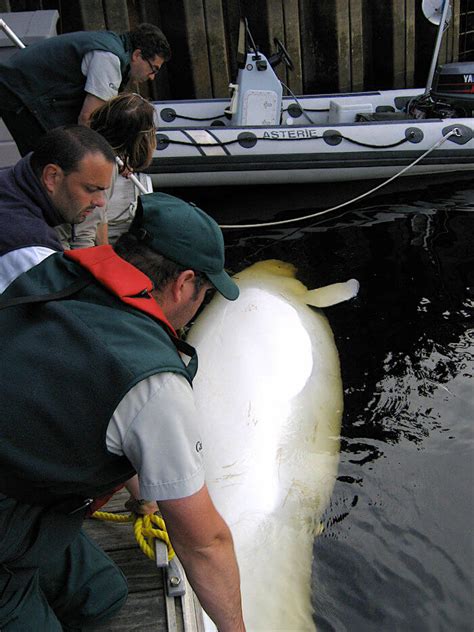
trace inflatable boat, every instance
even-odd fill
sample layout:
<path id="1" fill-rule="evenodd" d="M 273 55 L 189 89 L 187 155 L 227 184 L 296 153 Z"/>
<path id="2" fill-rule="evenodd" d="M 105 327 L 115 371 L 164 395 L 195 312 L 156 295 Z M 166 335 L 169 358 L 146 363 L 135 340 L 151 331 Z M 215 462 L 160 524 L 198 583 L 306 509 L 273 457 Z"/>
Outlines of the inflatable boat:
<path id="1" fill-rule="evenodd" d="M 283 44 L 276 38 L 277 53 L 268 58 L 260 52 L 243 20 L 241 26 L 238 55 L 239 67 L 236 83 L 230 84 L 230 99 L 217 99 L 155 102 L 158 129 L 157 146 L 149 173 L 155 187 L 170 187 L 354 181 L 390 178 L 398 173 L 414 176 L 474 171 L 474 62 L 446 64 L 437 67 L 427 88 L 307 96 L 283 95 L 284 88 L 273 68 L 282 61 L 290 69 L 294 66 Z"/>

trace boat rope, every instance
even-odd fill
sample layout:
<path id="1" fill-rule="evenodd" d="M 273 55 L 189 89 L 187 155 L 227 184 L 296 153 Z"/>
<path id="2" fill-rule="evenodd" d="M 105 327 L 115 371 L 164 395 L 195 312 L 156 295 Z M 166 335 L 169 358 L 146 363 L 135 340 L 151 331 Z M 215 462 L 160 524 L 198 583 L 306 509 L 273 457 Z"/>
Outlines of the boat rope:
<path id="1" fill-rule="evenodd" d="M 301 108 L 302 112 L 316 112 L 320 113 L 324 112 L 325 113 L 330 111 L 329 108 L 310 108 L 301 106 L 300 102 L 293 96 L 295 100 L 297 105 Z M 289 111 L 289 107 L 294 104 L 289 104 L 291 105 L 286 108 L 282 108 L 282 112 L 284 113 Z M 316 123 L 312 122 L 313 126 Z"/>
<path id="2" fill-rule="evenodd" d="M 432 152 L 440 146 L 453 135 L 459 136 L 461 134 L 458 128 L 451 129 L 451 131 L 444 135 L 427 150 L 411 163 L 387 180 L 366 192 L 352 199 L 330 208 L 307 215 L 286 220 L 282 220 L 271 222 L 247 224 L 240 224 L 232 225 L 220 224 L 220 229 L 235 229 L 277 226 L 311 219 L 334 211 L 349 205 L 366 197 L 387 185 L 405 173 L 412 168 Z"/>
<path id="3" fill-rule="evenodd" d="M 171 544 L 164 520 L 158 514 L 140 515 L 134 513 L 128 514 L 117 514 L 109 512 L 96 511 L 92 515 L 92 517 L 99 520 L 108 521 L 119 523 L 133 523 L 134 534 L 138 544 L 143 553 L 155 561 L 156 557 L 153 542 L 154 539 L 160 539 L 166 543 L 168 551 L 168 562 L 174 557 L 175 553 Z"/>
<path id="4" fill-rule="evenodd" d="M 193 117 L 179 114 L 175 112 L 175 117 L 176 119 L 180 119 L 194 121 L 207 121 L 221 119 L 226 117 L 226 114 L 224 113 L 220 115 L 216 115 L 211 117 Z"/>
<path id="5" fill-rule="evenodd" d="M 391 143 L 382 145 L 367 143 L 346 136 L 335 130 L 328 130 L 327 136 L 321 135 L 312 135 L 305 137 L 299 137 L 295 138 L 287 137 L 265 137 L 257 136 L 250 132 L 244 132 L 237 138 L 225 141 L 220 141 L 217 139 L 213 142 L 186 141 L 171 139 L 163 132 L 157 133 L 157 148 L 160 152 L 160 144 L 165 150 L 168 145 L 179 145 L 190 146 L 198 148 L 213 147 L 222 147 L 234 144 L 252 143 L 251 148 L 259 141 L 280 142 L 296 142 L 320 140 L 326 140 L 329 138 L 335 138 L 347 141 L 359 146 L 376 149 L 384 149 L 397 147 L 409 141 L 416 135 L 412 129 L 405 138 Z M 290 131 L 295 128 L 289 127 Z M 224 128 L 214 128 L 214 130 Z"/>

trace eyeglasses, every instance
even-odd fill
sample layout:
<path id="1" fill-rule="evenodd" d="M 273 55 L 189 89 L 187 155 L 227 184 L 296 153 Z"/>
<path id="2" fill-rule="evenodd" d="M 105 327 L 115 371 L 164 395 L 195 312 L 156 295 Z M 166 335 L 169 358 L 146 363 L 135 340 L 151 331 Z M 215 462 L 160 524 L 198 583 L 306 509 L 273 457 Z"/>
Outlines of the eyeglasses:
<path id="1" fill-rule="evenodd" d="M 151 63 L 149 59 L 145 58 L 142 54 L 142 59 L 144 59 L 148 64 L 150 68 L 150 73 L 148 74 L 153 74 L 153 76 L 156 76 L 160 70 L 160 67 L 156 66 L 155 66 Z"/>

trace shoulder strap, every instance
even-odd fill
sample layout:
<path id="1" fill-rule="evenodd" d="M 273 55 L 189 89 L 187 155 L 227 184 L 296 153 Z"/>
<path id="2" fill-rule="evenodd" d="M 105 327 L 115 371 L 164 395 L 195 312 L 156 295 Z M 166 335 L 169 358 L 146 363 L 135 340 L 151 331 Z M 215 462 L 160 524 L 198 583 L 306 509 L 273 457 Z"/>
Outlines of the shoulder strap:
<path id="1" fill-rule="evenodd" d="M 10 307 L 18 305 L 53 301 L 63 299 L 76 293 L 88 285 L 92 282 L 92 278 L 81 277 L 67 287 L 55 292 L 39 295 L 33 295 L 13 298 L 2 301 L 0 295 L 0 310 Z"/>

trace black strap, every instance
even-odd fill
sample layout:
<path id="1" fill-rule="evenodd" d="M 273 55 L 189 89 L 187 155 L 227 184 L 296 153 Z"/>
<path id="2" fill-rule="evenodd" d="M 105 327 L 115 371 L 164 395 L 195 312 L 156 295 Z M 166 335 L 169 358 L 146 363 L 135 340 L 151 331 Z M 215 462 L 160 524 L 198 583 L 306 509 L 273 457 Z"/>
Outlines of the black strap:
<path id="1" fill-rule="evenodd" d="M 33 295 L 13 298 L 2 301 L 0 296 L 0 310 L 10 307 L 18 305 L 53 301 L 63 299 L 76 293 L 88 285 L 92 282 L 90 278 L 81 277 L 67 287 L 55 292 L 39 295 Z"/>
<path id="2" fill-rule="evenodd" d="M 188 374 L 189 374 L 192 380 L 195 375 L 198 367 L 198 360 L 196 350 L 188 343 L 181 339 L 175 336 L 171 336 L 172 341 L 178 351 L 184 354 L 190 358 L 190 360 L 187 365 Z"/>

